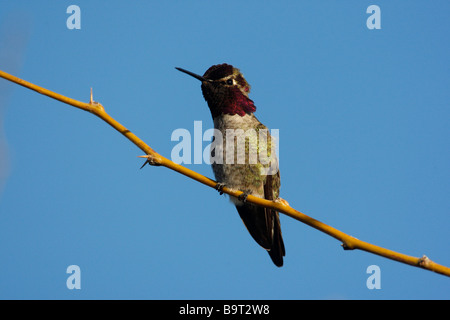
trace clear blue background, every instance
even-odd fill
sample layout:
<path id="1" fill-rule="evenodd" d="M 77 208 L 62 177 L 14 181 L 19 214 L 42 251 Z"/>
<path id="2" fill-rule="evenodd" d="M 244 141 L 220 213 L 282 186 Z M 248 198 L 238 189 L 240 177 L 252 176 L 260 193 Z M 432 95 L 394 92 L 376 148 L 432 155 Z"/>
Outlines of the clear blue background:
<path id="1" fill-rule="evenodd" d="M 427 255 L 432 260 L 450 267 L 450 178 L 449 1 L 165 1 L 2 1 L 0 5 L 0 69 L 75 99 L 88 102 L 90 86 L 108 113 L 167 158 L 176 143 L 169 139 L 176 128 L 193 129 L 194 120 L 203 121 L 204 131 L 213 124 L 198 81 L 173 69 L 178 66 L 202 74 L 211 65 L 226 62 L 240 68 L 253 88 L 250 97 L 256 102 L 258 118 L 270 128 L 280 129 L 281 196 L 298 210 L 360 239 L 413 256 Z M 0 299 L 450 299 L 450 278 L 359 251 L 343 251 L 338 241 L 283 214 L 281 220 L 287 254 L 283 268 L 275 268 L 268 256 L 249 236 L 232 204 L 214 190 L 160 166 L 140 169 L 142 151 L 95 116 L 0 79 L 0 165 Z M 81 7 L 81 30 L 68 30 L 66 8 L 73 3 Z M 366 8 L 373 3 L 381 7 L 381 30 L 368 30 Z M 66 268 L 73 263 L 81 267 L 81 290 L 68 290 Z M 366 267 L 377 264 L 381 270 L 381 290 L 368 290 Z M 214 177 L 208 164 L 188 166 L 206 176 Z"/>

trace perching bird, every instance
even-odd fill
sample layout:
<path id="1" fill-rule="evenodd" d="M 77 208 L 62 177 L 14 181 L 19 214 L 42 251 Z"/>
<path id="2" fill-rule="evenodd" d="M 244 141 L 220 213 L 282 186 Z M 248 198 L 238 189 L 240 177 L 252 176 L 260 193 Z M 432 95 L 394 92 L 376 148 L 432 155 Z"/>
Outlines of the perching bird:
<path id="1" fill-rule="evenodd" d="M 275 265 L 281 267 L 285 253 L 278 212 L 271 209 L 260 207 L 244 201 L 247 194 L 270 200 L 278 199 L 280 184 L 280 177 L 273 139 L 266 128 L 254 115 L 256 108 L 253 101 L 249 98 L 250 86 L 238 69 L 228 64 L 219 64 L 211 67 L 201 76 L 181 68 L 177 69 L 201 81 L 201 87 L 203 95 L 210 109 L 216 131 L 211 148 L 211 161 L 214 174 L 220 186 L 243 191 L 245 196 L 239 198 L 231 197 L 243 222 L 251 235 L 258 244 L 267 250 Z"/>

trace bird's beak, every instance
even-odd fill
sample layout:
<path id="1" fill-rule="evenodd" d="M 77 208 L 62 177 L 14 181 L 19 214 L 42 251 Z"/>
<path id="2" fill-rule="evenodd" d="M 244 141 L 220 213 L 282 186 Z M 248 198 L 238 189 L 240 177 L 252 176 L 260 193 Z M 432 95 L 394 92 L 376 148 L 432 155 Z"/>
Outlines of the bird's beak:
<path id="1" fill-rule="evenodd" d="M 181 68 L 176 67 L 176 69 L 193 77 L 203 82 L 209 82 L 210 80 L 203 77 L 199 75 L 186 70 Z"/>

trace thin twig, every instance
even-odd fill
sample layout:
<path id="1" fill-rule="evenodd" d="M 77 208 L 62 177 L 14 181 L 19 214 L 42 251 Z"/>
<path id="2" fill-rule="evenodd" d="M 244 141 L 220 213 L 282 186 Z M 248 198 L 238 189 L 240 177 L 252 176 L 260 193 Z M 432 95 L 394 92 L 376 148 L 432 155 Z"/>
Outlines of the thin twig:
<path id="1" fill-rule="evenodd" d="M 450 277 L 450 268 L 431 261 L 428 257 L 424 256 L 420 258 L 406 255 L 362 241 L 338 230 L 304 214 L 289 206 L 286 200 L 279 199 L 275 201 L 266 200 L 249 194 L 246 201 L 260 206 L 274 209 L 329 235 L 342 242 L 342 245 L 345 250 L 350 250 L 357 249 L 372 253 L 386 258 L 439 273 Z M 99 103 L 94 101 L 91 93 L 90 103 L 85 103 L 69 98 L 23 80 L 0 70 L 0 77 L 52 98 L 86 111 L 90 112 L 96 115 L 122 134 L 143 151 L 146 153 L 146 162 L 151 165 L 162 166 L 169 168 L 212 188 L 216 188 L 219 183 L 187 168 L 175 163 L 159 154 L 126 128 L 106 113 L 104 107 Z M 224 187 L 220 190 L 231 196 L 239 197 L 243 192 Z"/>

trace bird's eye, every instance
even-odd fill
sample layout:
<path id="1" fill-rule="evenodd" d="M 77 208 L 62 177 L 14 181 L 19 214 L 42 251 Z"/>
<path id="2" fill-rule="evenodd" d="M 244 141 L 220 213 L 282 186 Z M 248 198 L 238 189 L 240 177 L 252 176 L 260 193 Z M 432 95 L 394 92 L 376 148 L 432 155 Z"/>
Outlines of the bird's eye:
<path id="1" fill-rule="evenodd" d="M 229 79 L 225 82 L 229 85 L 233 85 L 233 80 L 231 79 Z"/>

